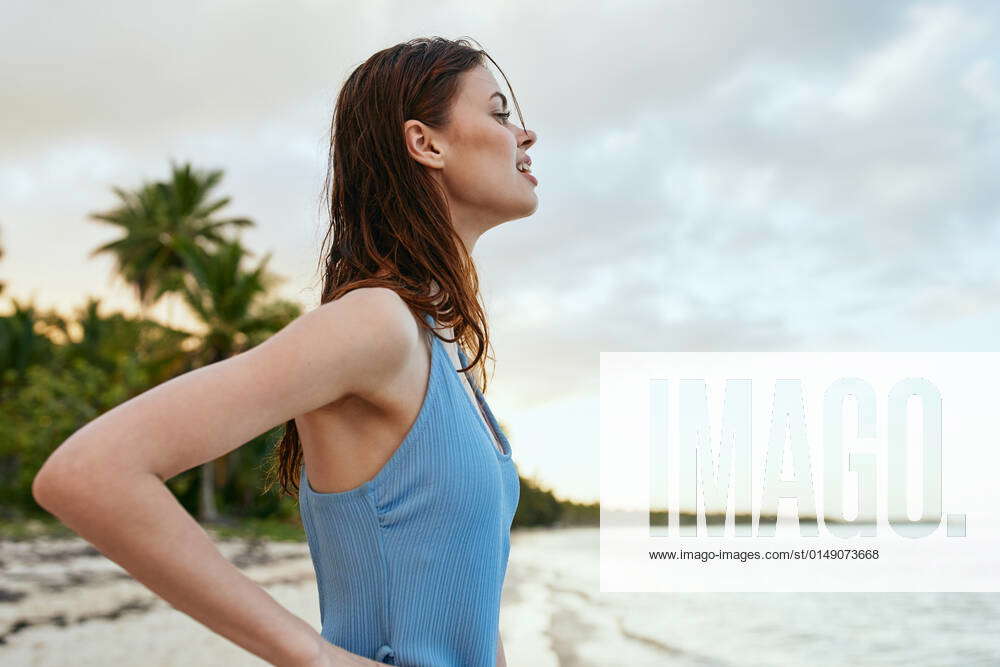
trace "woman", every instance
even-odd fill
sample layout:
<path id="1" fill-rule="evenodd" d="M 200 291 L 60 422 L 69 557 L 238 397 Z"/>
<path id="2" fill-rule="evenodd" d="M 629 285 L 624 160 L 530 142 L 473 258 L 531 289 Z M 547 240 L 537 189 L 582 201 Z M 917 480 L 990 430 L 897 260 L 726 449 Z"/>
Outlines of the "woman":
<path id="1" fill-rule="evenodd" d="M 33 490 L 38 502 L 171 604 L 272 665 L 504 665 L 498 629 L 500 595 L 509 549 L 509 528 L 518 499 L 518 480 L 507 440 L 468 370 L 482 367 L 488 340 L 471 251 L 481 233 L 506 221 L 526 217 L 537 209 L 534 178 L 522 171 L 536 134 L 510 123 L 507 102 L 482 58 L 490 56 L 463 40 L 414 39 L 376 53 L 350 75 L 339 94 L 333 124 L 328 187 L 331 219 L 322 304 L 248 352 L 179 376 L 120 405 L 80 429 L 54 452 L 36 477 Z M 284 490 L 296 489 L 318 581 L 323 627 L 320 633 L 280 605 L 227 560 L 164 485 L 165 480 L 230 451 L 282 422 L 286 425 L 274 467 Z"/>

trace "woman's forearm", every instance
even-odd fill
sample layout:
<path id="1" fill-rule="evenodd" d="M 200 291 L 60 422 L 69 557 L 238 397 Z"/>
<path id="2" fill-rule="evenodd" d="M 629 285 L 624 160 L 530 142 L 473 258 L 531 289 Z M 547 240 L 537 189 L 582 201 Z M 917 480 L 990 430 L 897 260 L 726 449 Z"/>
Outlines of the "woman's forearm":
<path id="1" fill-rule="evenodd" d="M 300 665 L 337 664 L 341 656 L 344 664 L 376 664 L 329 644 L 305 621 L 287 610 L 222 555 L 214 543 L 156 475 L 149 473 L 114 474 L 77 471 L 53 474 L 36 486 L 36 495 L 45 508 L 130 574 L 177 609 L 273 665 L 296 667 Z"/>

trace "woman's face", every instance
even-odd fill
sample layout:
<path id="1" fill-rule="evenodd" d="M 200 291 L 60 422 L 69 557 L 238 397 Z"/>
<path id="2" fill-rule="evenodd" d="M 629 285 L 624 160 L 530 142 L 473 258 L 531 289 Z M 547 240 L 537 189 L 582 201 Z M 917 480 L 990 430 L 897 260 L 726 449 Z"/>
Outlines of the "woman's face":
<path id="1" fill-rule="evenodd" d="M 411 119 L 404 124 L 407 146 L 412 156 L 430 169 L 442 184 L 448 197 L 454 223 L 464 238 L 471 237 L 472 242 L 484 231 L 503 222 L 529 216 L 537 209 L 536 183 L 527 175 L 518 171 L 517 164 L 526 158 L 525 150 L 536 142 L 536 133 L 509 122 L 510 111 L 494 77 L 485 67 L 479 66 L 462 74 L 459 88 L 448 127 L 434 129 Z"/>

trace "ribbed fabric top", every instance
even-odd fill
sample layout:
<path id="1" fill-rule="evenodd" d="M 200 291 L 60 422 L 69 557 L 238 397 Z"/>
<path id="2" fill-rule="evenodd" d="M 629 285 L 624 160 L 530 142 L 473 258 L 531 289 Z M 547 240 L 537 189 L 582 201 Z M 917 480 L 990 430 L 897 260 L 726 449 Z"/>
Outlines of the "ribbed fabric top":
<path id="1" fill-rule="evenodd" d="M 318 493 L 310 487 L 304 464 L 301 469 L 299 507 L 318 583 L 323 638 L 349 651 L 386 664 L 443 667 L 496 666 L 500 599 L 508 560 L 510 528 L 519 499 L 519 482 L 509 443 L 478 386 L 474 388 L 477 400 L 505 451 L 499 452 L 439 338 L 431 334 L 430 372 L 421 408 L 412 426 L 393 455 L 372 479 L 346 492 Z M 463 366 L 469 362 L 458 347 Z"/>

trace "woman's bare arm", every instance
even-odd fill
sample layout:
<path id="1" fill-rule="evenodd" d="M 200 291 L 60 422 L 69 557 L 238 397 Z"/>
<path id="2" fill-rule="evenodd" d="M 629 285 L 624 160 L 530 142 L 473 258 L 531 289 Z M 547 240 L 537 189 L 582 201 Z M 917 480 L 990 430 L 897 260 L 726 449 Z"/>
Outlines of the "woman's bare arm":
<path id="1" fill-rule="evenodd" d="M 178 376 L 118 406 L 78 430 L 55 450 L 34 479 L 33 495 L 40 504 L 171 605 L 273 665 L 378 664 L 333 646 L 305 621 L 283 608 L 263 589 L 223 557 L 204 530 L 187 513 L 164 484 L 167 479 L 231 451 L 274 426 L 352 393 L 363 393 L 393 379 L 420 340 L 413 332 L 417 325 L 402 299 L 385 288 L 360 288 L 303 315 L 263 343 L 237 356 Z"/>

